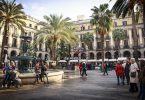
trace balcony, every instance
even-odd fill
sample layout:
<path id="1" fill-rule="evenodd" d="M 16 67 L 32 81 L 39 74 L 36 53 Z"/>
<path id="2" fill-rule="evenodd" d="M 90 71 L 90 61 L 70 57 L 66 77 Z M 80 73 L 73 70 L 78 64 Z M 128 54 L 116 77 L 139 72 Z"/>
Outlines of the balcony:
<path id="1" fill-rule="evenodd" d="M 105 50 L 111 50 L 111 48 L 112 47 L 109 46 L 105 47 Z"/>
<path id="2" fill-rule="evenodd" d="M 130 48 L 129 45 L 124 45 L 123 49 L 124 48 L 125 49 L 129 49 Z"/>

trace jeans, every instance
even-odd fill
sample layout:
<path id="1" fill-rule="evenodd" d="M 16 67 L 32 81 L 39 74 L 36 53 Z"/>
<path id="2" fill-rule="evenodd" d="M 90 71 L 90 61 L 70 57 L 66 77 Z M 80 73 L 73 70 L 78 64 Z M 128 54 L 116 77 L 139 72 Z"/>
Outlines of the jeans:
<path id="1" fill-rule="evenodd" d="M 10 75 L 11 74 L 6 74 L 4 77 L 2 84 L 5 88 L 5 84 L 9 81 Z"/>
<path id="2" fill-rule="evenodd" d="M 82 78 L 84 75 L 84 73 L 87 77 L 86 69 L 83 69 L 82 74 Z"/>
<path id="3" fill-rule="evenodd" d="M 140 82 L 140 89 L 138 97 L 141 97 L 141 100 L 144 100 L 145 96 L 145 86 L 143 86 Z"/>
<path id="4" fill-rule="evenodd" d="M 120 82 L 120 78 L 122 83 L 124 86 L 123 76 L 117 76 L 117 83 L 119 86 Z"/>
<path id="5" fill-rule="evenodd" d="M 104 71 L 103 75 L 105 75 L 105 72 L 108 76 L 107 68 L 105 68 Z"/>

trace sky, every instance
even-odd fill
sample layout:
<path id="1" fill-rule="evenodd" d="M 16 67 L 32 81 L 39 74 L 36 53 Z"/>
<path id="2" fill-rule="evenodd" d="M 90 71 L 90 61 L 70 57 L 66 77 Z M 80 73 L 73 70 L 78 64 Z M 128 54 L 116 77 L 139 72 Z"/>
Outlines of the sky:
<path id="1" fill-rule="evenodd" d="M 29 15 L 37 19 L 42 20 L 44 15 L 48 15 L 49 16 L 51 14 L 63 15 L 64 17 L 68 17 L 72 19 L 74 21 L 78 20 L 77 19 L 77 16 L 82 15 L 84 15 L 84 18 L 87 19 L 91 16 L 92 12 L 93 11 L 89 10 L 95 6 L 99 7 L 99 5 L 104 3 L 109 3 L 109 9 L 110 7 L 110 10 L 116 0 L 112 0 L 112 2 L 110 2 L 110 4 L 109 2 L 110 0 L 16 0 L 17 3 L 21 3 L 23 5 L 25 13 L 28 15 Z"/>

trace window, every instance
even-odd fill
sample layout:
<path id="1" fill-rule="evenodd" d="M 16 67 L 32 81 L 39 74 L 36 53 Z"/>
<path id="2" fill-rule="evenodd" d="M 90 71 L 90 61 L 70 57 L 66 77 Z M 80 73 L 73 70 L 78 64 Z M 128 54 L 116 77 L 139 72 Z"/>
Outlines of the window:
<path id="1" fill-rule="evenodd" d="M 32 24 L 29 24 L 29 27 L 32 27 Z"/>
<path id="2" fill-rule="evenodd" d="M 90 26 L 88 26 L 88 31 L 90 28 Z"/>
<path id="3" fill-rule="evenodd" d="M 29 36 L 31 36 L 31 32 L 29 32 Z"/>
<path id="4" fill-rule="evenodd" d="M 123 26 L 126 26 L 127 25 L 127 21 L 123 21 Z"/>
<path id="5" fill-rule="evenodd" d="M 97 42 L 97 48 L 100 49 L 101 49 L 101 42 Z"/>
<path id="6" fill-rule="evenodd" d="M 39 44 L 39 50 L 42 51 L 42 44 Z"/>
<path id="7" fill-rule="evenodd" d="M 15 38 L 13 38 L 12 47 L 17 47 L 17 39 Z"/>
<path id="8" fill-rule="evenodd" d="M 129 47 L 128 44 L 128 40 L 124 40 L 124 48 L 128 48 Z"/>
<path id="9" fill-rule="evenodd" d="M 117 22 L 114 22 L 114 26 L 117 27 Z"/>
<path id="10" fill-rule="evenodd" d="M 35 26 L 35 29 L 37 29 L 37 26 Z"/>
<path id="11" fill-rule="evenodd" d="M 109 41 L 106 41 L 106 49 L 109 49 L 110 48 Z"/>
<path id="12" fill-rule="evenodd" d="M 85 30 L 85 27 L 83 26 L 82 25 L 81 30 Z"/>

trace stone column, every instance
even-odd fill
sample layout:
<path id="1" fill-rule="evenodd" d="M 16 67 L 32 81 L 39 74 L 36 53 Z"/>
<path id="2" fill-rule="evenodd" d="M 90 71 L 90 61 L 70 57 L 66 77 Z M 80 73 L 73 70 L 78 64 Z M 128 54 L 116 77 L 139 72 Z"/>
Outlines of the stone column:
<path id="1" fill-rule="evenodd" d="M 42 43 L 42 51 L 45 51 L 45 43 Z"/>
<path id="2" fill-rule="evenodd" d="M 113 58 L 114 60 L 114 52 L 116 51 L 111 51 L 112 60 Z"/>
<path id="3" fill-rule="evenodd" d="M 115 46 L 114 41 L 111 33 L 110 36 L 110 46 L 112 50 L 114 46 L 114 44 Z"/>
<path id="4" fill-rule="evenodd" d="M 124 44 L 123 46 L 123 40 L 121 40 L 120 43 L 120 48 L 123 48 Z"/>
<path id="5" fill-rule="evenodd" d="M 8 46 L 11 47 L 12 47 L 12 45 L 13 39 L 11 35 L 8 37 Z"/>
<path id="6" fill-rule="evenodd" d="M 17 48 L 20 48 L 21 40 L 18 36 L 17 41 Z"/>
<path id="7" fill-rule="evenodd" d="M 141 58 L 144 58 L 144 51 L 143 50 L 139 51 L 141 52 Z"/>
<path id="8" fill-rule="evenodd" d="M 79 47 L 81 47 L 81 40 L 79 43 Z M 81 37 L 82 36 L 78 35 L 79 39 L 81 39 Z"/>
<path id="9" fill-rule="evenodd" d="M 96 50 L 97 44 L 96 38 L 96 34 L 94 34 L 94 42 L 93 40 L 94 43 L 93 44 L 94 48 L 92 49 Z"/>
<path id="10" fill-rule="evenodd" d="M 129 45 L 131 49 L 133 45 L 132 38 L 132 30 L 130 29 L 128 30 L 129 38 Z"/>
<path id="11" fill-rule="evenodd" d="M 140 28 L 139 27 L 138 31 L 140 43 L 139 43 L 142 48 L 143 46 L 143 42 L 142 33 L 142 29 Z"/>
<path id="12" fill-rule="evenodd" d="M 123 52 L 124 51 L 120 50 L 120 55 L 118 56 L 123 57 Z"/>
<path id="13" fill-rule="evenodd" d="M 94 59 L 97 59 L 97 54 L 95 50 L 94 55 Z"/>

